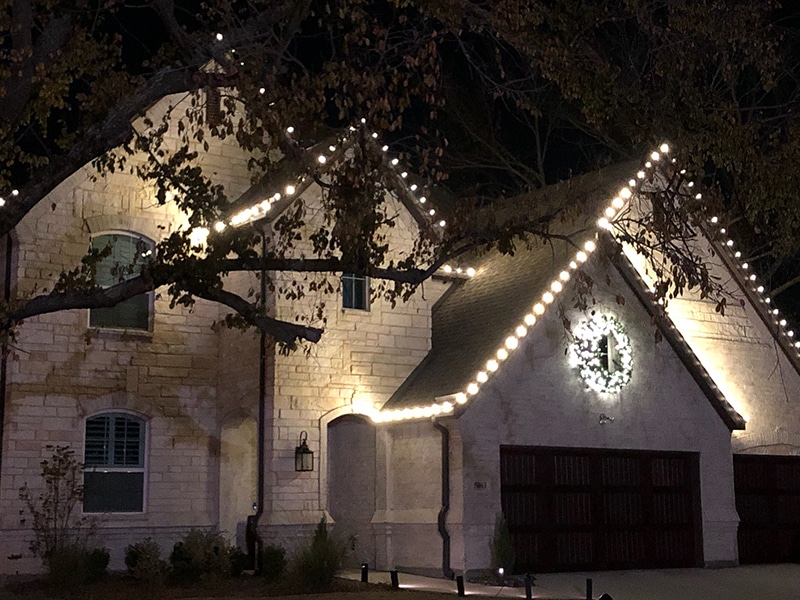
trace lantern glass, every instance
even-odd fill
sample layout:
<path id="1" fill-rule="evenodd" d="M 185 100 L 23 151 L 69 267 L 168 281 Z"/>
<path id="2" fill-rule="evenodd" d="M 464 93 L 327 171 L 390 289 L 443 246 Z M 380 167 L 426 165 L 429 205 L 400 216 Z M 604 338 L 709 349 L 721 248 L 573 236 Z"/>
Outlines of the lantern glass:
<path id="1" fill-rule="evenodd" d="M 313 451 L 310 450 L 307 444 L 307 432 L 303 431 L 300 435 L 300 442 L 295 451 L 295 471 L 302 472 L 313 471 L 314 469 Z"/>

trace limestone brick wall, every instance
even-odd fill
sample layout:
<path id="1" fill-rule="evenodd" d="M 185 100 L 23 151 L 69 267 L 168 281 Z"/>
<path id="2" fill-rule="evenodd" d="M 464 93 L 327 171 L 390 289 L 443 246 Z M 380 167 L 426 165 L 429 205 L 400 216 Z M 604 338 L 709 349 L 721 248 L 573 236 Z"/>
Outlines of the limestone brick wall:
<path id="1" fill-rule="evenodd" d="M 631 382 L 616 395 L 599 394 L 588 389 L 565 355 L 570 340 L 554 309 L 549 310 L 520 342 L 520 346 L 467 406 L 464 414 L 449 426 L 458 430 L 462 441 L 452 451 L 461 453 L 459 483 L 461 490 L 454 493 L 455 501 L 448 522 L 454 537 L 453 568 L 467 570 L 488 568 L 490 561 L 490 547 L 496 515 L 501 511 L 500 468 L 500 445 L 628 449 L 695 452 L 699 453 L 704 561 L 708 564 L 734 564 L 737 559 L 736 532 L 738 523 L 733 494 L 733 475 L 729 431 L 667 343 L 654 343 L 654 330 L 645 312 L 617 276 L 611 272 L 611 287 L 598 283 L 594 293 L 598 303 L 594 310 L 611 313 L 622 322 L 633 346 L 633 370 Z M 585 316 L 566 306 L 568 318 L 575 324 Z M 594 273 L 595 282 L 606 282 L 605 272 Z M 615 295 L 621 292 L 626 299 L 624 306 L 615 302 Z M 613 422 L 600 424 L 600 413 L 613 418 Z M 571 299 L 569 288 L 560 297 Z M 464 503 L 459 515 L 459 502 Z"/>
<path id="2" fill-rule="evenodd" d="M 306 322 L 325 329 L 321 341 L 293 353 L 275 355 L 273 364 L 275 381 L 272 412 L 267 434 L 268 449 L 266 514 L 263 522 L 269 534 L 283 540 L 279 527 L 290 524 L 314 525 L 328 507 L 326 427 L 328 422 L 345 413 L 364 413 L 383 404 L 425 356 L 430 349 L 431 308 L 449 284 L 436 280 L 429 281 L 406 302 L 398 301 L 394 307 L 382 297 L 373 297 L 368 310 L 342 309 L 338 274 L 327 278 L 335 291 L 308 291 L 303 298 L 287 299 L 276 294 L 275 314 L 283 319 L 307 318 Z M 396 227 L 386 230 L 392 258 L 396 260 L 410 250 L 418 234 L 417 224 L 399 203 L 389 200 L 398 216 Z M 309 447 L 314 451 L 317 467 L 313 473 L 296 473 L 293 467 L 294 453 L 301 431 L 307 431 Z M 319 223 L 319 188 L 313 187 L 305 195 L 310 228 Z M 321 282 L 321 277 L 273 274 L 273 282 L 278 289 L 291 287 L 294 277 L 306 285 L 311 281 Z M 311 247 L 301 242 L 296 249 L 297 255 L 311 256 Z M 315 307 L 324 303 L 325 321 L 314 318 Z M 372 282 L 373 291 L 380 282 Z"/>
<path id="3" fill-rule="evenodd" d="M 670 316 L 704 366 L 732 405 L 747 421 L 747 430 L 735 432 L 732 443 L 735 452 L 790 454 L 800 454 L 800 375 L 774 340 L 773 331 L 764 324 L 756 309 L 741 292 L 718 257 L 711 256 L 700 242 L 697 249 L 704 256 L 713 277 L 725 283 L 730 295 L 724 315 L 715 311 L 715 302 L 701 298 L 694 291 L 687 291 L 682 297 L 671 300 L 668 309 Z M 632 256 L 633 263 L 644 273 L 641 261 Z"/>
<path id="4" fill-rule="evenodd" d="M 69 445 L 82 460 L 85 418 L 104 411 L 127 411 L 146 420 L 145 507 L 142 513 L 96 515 L 97 527 L 95 543 L 112 549 L 112 568 L 121 568 L 124 546 L 149 536 L 162 543 L 164 552 L 190 527 L 216 526 L 218 520 L 219 388 L 219 336 L 210 326 L 221 315 L 217 305 L 200 300 L 191 308 L 169 308 L 169 299 L 157 290 L 153 300 L 152 332 L 117 331 L 89 328 L 87 310 L 64 311 L 30 319 L 22 325 L 9 363 L 0 493 L 0 573 L 36 569 L 39 561 L 31 557 L 27 547 L 31 535 L 29 521 L 22 523 L 23 507 L 18 498 L 18 488 L 27 483 L 35 490 L 40 484 L 40 461 L 51 454 L 46 445 Z M 49 195 L 16 229 L 17 249 L 16 294 L 23 296 L 50 290 L 60 271 L 74 268 L 89 247 L 91 234 L 117 230 L 137 232 L 156 241 L 186 221 L 173 205 L 158 206 L 150 189 L 125 171 L 94 180 L 90 166 L 73 175 Z M 202 158 L 234 197 L 249 184 L 245 160 L 229 147 L 212 145 Z M 9 555 L 23 555 L 21 560 L 9 561 Z"/>

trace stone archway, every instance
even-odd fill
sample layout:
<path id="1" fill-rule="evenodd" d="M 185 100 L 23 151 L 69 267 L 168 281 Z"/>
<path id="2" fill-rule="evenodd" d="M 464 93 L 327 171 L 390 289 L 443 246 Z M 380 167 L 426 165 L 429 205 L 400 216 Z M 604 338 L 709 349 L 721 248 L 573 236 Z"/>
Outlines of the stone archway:
<path id="1" fill-rule="evenodd" d="M 376 563 L 376 543 L 372 523 L 376 502 L 376 434 L 374 426 L 367 420 L 357 415 L 346 415 L 329 422 L 327 435 L 328 449 L 327 479 L 328 483 L 328 510 L 335 524 L 334 534 L 347 544 L 348 560 L 355 565 L 367 562 L 373 567 Z"/>
<path id="2" fill-rule="evenodd" d="M 223 422 L 220 435 L 219 530 L 240 548 L 245 548 L 245 532 L 247 516 L 254 513 L 253 505 L 257 498 L 257 430 L 255 418 L 247 416 L 233 416 Z"/>

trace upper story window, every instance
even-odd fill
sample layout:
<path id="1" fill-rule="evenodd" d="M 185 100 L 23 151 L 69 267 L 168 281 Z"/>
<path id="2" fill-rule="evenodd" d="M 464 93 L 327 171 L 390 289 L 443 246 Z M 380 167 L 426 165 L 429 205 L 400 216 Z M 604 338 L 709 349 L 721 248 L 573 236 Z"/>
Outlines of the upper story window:
<path id="1" fill-rule="evenodd" d="M 153 243 L 142 237 L 126 233 L 109 233 L 92 237 L 92 249 L 103 250 L 110 245 L 112 251 L 97 265 L 96 280 L 101 287 L 108 287 L 138 275 L 141 267 L 153 249 Z M 149 330 L 152 294 L 141 294 L 108 308 L 90 309 L 89 326 L 103 328 Z"/>
<path id="2" fill-rule="evenodd" d="M 123 413 L 104 413 L 86 419 L 84 453 L 84 488 L 83 511 L 88 513 L 101 512 L 142 512 L 144 507 L 145 427 L 145 421 L 137 417 Z"/>
<path id="3" fill-rule="evenodd" d="M 342 307 L 345 308 L 363 310 L 369 310 L 369 284 L 368 277 L 351 274 L 343 274 L 341 279 L 342 295 Z"/>

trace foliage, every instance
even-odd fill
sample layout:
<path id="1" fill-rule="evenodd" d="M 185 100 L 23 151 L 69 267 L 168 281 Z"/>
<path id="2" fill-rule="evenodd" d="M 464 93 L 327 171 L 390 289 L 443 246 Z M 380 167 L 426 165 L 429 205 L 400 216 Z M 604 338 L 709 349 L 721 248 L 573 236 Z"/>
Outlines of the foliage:
<path id="1" fill-rule="evenodd" d="M 47 450 L 52 452 L 51 457 L 41 462 L 41 478 L 45 488 L 36 495 L 32 492 L 27 483 L 20 488 L 19 497 L 24 503 L 31 518 L 34 537 L 29 548 L 33 554 L 40 557 L 47 563 L 49 557 L 61 552 L 85 547 L 92 530 L 91 524 L 87 518 L 75 515 L 75 510 L 83 498 L 82 465 L 78 462 L 69 446 L 48 446 Z M 26 519 L 22 518 L 22 523 L 26 524 Z"/>
<path id="2" fill-rule="evenodd" d="M 231 557 L 233 550 L 220 532 L 191 529 L 182 541 L 177 542 L 174 546 L 169 558 L 172 582 L 183 585 L 228 578 L 232 573 Z"/>
<path id="3" fill-rule="evenodd" d="M 150 584 L 160 584 L 164 582 L 168 571 L 168 565 L 161 557 L 161 550 L 159 545 L 149 537 L 144 540 L 128 546 L 125 551 L 125 557 L 124 561 L 129 573 L 137 580 Z"/>
<path id="4" fill-rule="evenodd" d="M 57 588 L 61 591 L 73 591 L 84 585 L 98 582 L 106 573 L 110 558 L 109 550 L 96 548 L 91 550 L 79 545 L 71 545 L 52 552 L 47 557 L 48 576 L 47 583 L 52 587 Z"/>
<path id="5" fill-rule="evenodd" d="M 261 550 L 260 559 L 260 569 L 258 574 L 264 578 L 269 583 L 277 581 L 284 575 L 287 566 L 286 553 L 284 547 L 273 545 L 267 545 Z"/>
<path id="6" fill-rule="evenodd" d="M 502 512 L 497 514 L 495 522 L 494 534 L 491 544 L 491 564 L 493 571 L 497 572 L 500 568 L 504 569 L 505 574 L 511 574 L 516 562 L 516 558 L 513 541 L 506 521 Z"/>
<path id="7" fill-rule="evenodd" d="M 325 319 L 319 291 L 335 289 L 342 270 L 372 276 L 376 294 L 401 301 L 445 263 L 487 246 L 513 253 L 516 244 L 552 240 L 549 224 L 568 218 L 573 196 L 554 207 L 529 193 L 551 182 L 641 153 L 665 136 L 677 147 L 679 163 L 709 186 L 702 203 L 685 202 L 678 209 L 683 219 L 699 219 L 713 207 L 756 234 L 752 240 L 774 258 L 798 253 L 800 139 L 794 13 L 768 0 L 745 2 L 677 0 L 670 3 L 560 0 L 544 3 L 329 0 L 178 3 L 162 0 L 136 5 L 109 1 L 81 11 L 62 1 L 4 3 L 0 23 L 9 41 L 0 53 L 0 176 L 0 235 L 8 233 L 72 173 L 91 161 L 101 176 L 123 171 L 136 176 L 159 204 L 174 204 L 186 213 L 189 227 L 169 232 L 131 279 L 103 291 L 94 282 L 95 255 L 61 274 L 51 289 L 4 309 L 4 327 L 11 330 L 24 318 L 59 309 L 106 306 L 164 285 L 173 304 L 192 304 L 197 296 L 219 302 L 237 314 L 224 322 L 255 325 L 288 346 L 319 339 Z M 386 193 L 397 194 L 372 130 L 421 175 L 420 185 L 443 201 L 436 209 L 448 228 L 427 223 L 410 254 L 392 262 L 385 233 L 399 222 L 386 202 Z M 280 215 L 267 230 L 270 251 L 266 261 L 259 260 L 260 229 L 249 225 L 213 230 L 247 205 L 248 197 L 271 197 L 287 183 L 322 182 L 325 215 L 315 222 L 300 201 Z M 239 270 L 266 271 L 268 294 L 317 300 L 287 322 L 263 315 L 257 294 L 244 297 L 225 289 L 226 274 Z M 253 186 L 248 196 L 236 197 L 201 160 L 210 146 L 231 139 L 248 154 Z M 685 289 L 672 268 L 690 271 L 684 279 L 706 294 L 717 292 L 705 269 L 677 245 L 656 293 L 664 299 Z M 507 196 L 530 202 L 527 214 L 510 218 L 480 210 Z M 179 92 L 184 103 L 141 117 L 158 99 Z M 337 147 L 338 159 L 318 164 L 316 149 Z M 645 227 L 669 236 L 668 225 L 656 219 Z M 191 234 L 210 232 L 202 253 Z M 311 253 L 297 253 L 305 226 Z M 364 119 L 367 125 L 352 133 L 347 127 Z"/>
<path id="8" fill-rule="evenodd" d="M 331 588 L 336 574 L 342 567 L 345 551 L 344 546 L 333 539 L 329 534 L 325 517 L 323 517 L 317 525 L 312 539 L 306 547 L 300 549 L 292 561 L 291 568 L 292 576 L 299 586 L 310 591 L 324 591 Z"/>

